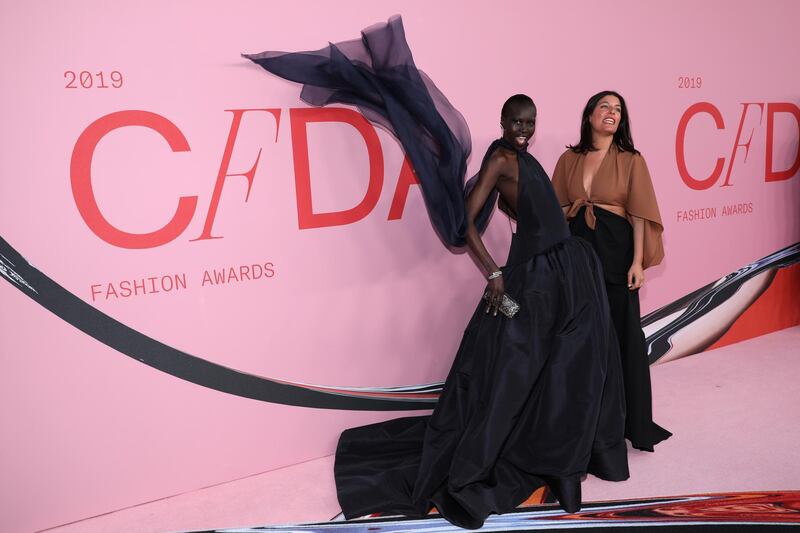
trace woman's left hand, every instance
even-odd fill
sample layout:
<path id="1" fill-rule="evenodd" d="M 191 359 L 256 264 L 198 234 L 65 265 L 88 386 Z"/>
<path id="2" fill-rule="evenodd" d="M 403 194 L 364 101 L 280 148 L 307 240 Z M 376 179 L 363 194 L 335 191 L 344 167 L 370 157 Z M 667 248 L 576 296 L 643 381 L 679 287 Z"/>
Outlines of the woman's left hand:
<path id="1" fill-rule="evenodd" d="M 487 314 L 493 311 L 493 315 L 497 317 L 498 310 L 505 292 L 504 287 L 503 277 L 499 276 L 488 281 L 487 287 L 485 292 L 486 296 L 487 304 L 485 311 Z"/>
<path id="2" fill-rule="evenodd" d="M 629 290 L 636 290 L 640 288 L 644 283 L 644 271 L 642 267 L 641 263 L 634 262 L 631 266 L 627 274 L 627 281 Z"/>

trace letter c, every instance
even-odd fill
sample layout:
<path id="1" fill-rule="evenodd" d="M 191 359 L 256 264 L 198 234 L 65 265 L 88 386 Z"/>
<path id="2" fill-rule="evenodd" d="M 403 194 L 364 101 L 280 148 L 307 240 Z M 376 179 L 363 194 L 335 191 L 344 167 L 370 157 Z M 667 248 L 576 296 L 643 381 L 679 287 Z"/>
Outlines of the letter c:
<path id="1" fill-rule="evenodd" d="M 723 117 L 718 109 L 712 104 L 708 102 L 698 102 L 689 107 L 682 116 L 679 122 L 676 135 L 676 160 L 681 178 L 687 186 L 695 190 L 704 190 L 709 188 L 714 185 L 721 175 L 725 160 L 722 156 L 717 159 L 715 167 L 710 176 L 702 180 L 698 180 L 692 177 L 687 168 L 685 158 L 685 137 L 686 129 L 690 120 L 696 115 L 700 113 L 708 113 L 714 119 L 717 130 L 725 128 Z"/>
<path id="2" fill-rule="evenodd" d="M 161 228 L 149 233 L 139 234 L 126 232 L 115 227 L 109 223 L 100 210 L 93 191 L 91 180 L 91 165 L 96 146 L 105 135 L 116 129 L 129 126 L 142 126 L 158 132 L 168 143 L 173 152 L 191 151 L 188 142 L 177 126 L 163 116 L 151 112 L 138 110 L 127 110 L 108 114 L 96 120 L 83 131 L 77 140 L 73 150 L 70 167 L 71 185 L 74 199 L 79 212 L 88 227 L 101 239 L 114 246 L 131 249 L 153 248 L 170 242 L 183 232 L 189 224 L 194 214 L 197 203 L 197 196 L 183 196 L 179 198 L 177 208 L 171 220 Z"/>

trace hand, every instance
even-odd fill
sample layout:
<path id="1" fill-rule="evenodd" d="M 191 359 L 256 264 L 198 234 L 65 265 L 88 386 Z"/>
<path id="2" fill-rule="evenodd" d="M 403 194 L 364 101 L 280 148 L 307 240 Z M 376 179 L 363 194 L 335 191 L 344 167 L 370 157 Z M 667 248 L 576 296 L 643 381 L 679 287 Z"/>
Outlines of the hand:
<path id="1" fill-rule="evenodd" d="M 488 281 L 485 293 L 487 302 L 486 313 L 493 312 L 493 315 L 496 316 L 501 303 L 503 294 L 505 293 L 504 286 L 503 277 L 501 276 Z"/>
<path id="2" fill-rule="evenodd" d="M 631 291 L 639 289 L 643 285 L 645 280 L 644 276 L 644 272 L 641 263 L 634 262 L 631 266 L 627 274 L 627 279 L 628 287 Z"/>

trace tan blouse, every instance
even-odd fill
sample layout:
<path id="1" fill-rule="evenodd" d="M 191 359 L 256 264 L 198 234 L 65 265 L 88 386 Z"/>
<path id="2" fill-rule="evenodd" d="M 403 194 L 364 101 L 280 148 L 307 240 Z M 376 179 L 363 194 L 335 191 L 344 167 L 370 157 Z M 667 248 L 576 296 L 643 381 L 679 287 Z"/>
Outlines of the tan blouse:
<path id="1" fill-rule="evenodd" d="M 594 230 L 596 222 L 593 206 L 596 205 L 621 216 L 633 216 L 644 219 L 643 269 L 659 264 L 664 256 L 662 237 L 663 227 L 650 175 L 644 159 L 641 155 L 622 151 L 612 144 L 594 176 L 591 186 L 591 198 L 587 193 L 583 183 L 583 171 L 585 155 L 568 150 L 559 158 L 553 173 L 552 183 L 561 206 L 571 206 L 566 215 L 568 219 L 574 218 L 582 206 L 586 206 L 585 219 L 588 226 Z"/>

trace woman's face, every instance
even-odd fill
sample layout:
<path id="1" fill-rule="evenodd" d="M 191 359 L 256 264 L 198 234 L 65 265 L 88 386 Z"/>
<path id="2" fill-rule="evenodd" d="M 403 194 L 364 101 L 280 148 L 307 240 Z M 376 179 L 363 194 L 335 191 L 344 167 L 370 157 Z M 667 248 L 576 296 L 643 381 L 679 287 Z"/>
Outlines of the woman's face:
<path id="1" fill-rule="evenodd" d="M 511 108 L 507 116 L 502 117 L 501 124 L 503 127 L 503 138 L 519 149 L 524 149 L 535 132 L 536 116 L 536 111 L 534 107 L 530 105 L 519 105 Z"/>
<path id="2" fill-rule="evenodd" d="M 590 124 L 594 133 L 601 135 L 614 135 L 618 128 L 621 117 L 622 107 L 619 98 L 613 95 L 606 95 L 599 100 L 589 118 Z"/>

